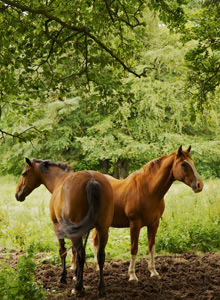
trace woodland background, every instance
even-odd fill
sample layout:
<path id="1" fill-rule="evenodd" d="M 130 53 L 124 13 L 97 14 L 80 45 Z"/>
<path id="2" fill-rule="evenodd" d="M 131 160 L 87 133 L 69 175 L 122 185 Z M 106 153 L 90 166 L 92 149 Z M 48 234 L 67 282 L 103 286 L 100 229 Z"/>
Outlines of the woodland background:
<path id="1" fill-rule="evenodd" d="M 50 266 L 60 264 L 57 241 L 53 231 L 48 209 L 50 196 L 43 186 L 32 193 L 24 204 L 15 200 L 14 195 L 19 175 L 25 164 L 24 157 L 69 162 L 74 170 L 94 169 L 121 178 L 140 168 L 150 160 L 175 151 L 181 143 L 185 149 L 192 144 L 192 156 L 196 162 L 196 167 L 205 182 L 204 191 L 197 195 L 181 183 L 175 183 L 166 196 L 166 209 L 161 221 L 157 235 L 156 252 L 161 254 L 170 253 L 220 251 L 219 225 L 220 221 L 220 166 L 219 162 L 220 152 L 220 108 L 219 95 L 220 73 L 220 0 L 73 0 L 22 0 L 16 1 L 0 0 L 0 213 L 0 298 L 4 300 L 21 300 L 63 299 L 65 291 L 71 298 L 70 289 L 60 289 L 55 281 L 48 289 L 46 285 Z M 111 229 L 106 250 L 107 259 L 130 259 L 130 240 L 129 229 Z M 203 287 L 209 292 L 207 297 L 204 291 L 198 293 L 206 298 L 219 294 L 219 282 L 214 272 L 198 277 L 198 263 L 195 268 L 191 266 L 196 273 L 194 282 L 189 271 L 183 278 Z M 139 241 L 139 256 L 145 256 L 147 252 L 147 229 L 143 227 Z M 35 262 L 42 277 L 43 284 L 35 280 Z M 87 243 L 87 257 L 93 261 L 93 247 Z M 169 282 L 174 282 L 173 271 L 167 268 Z M 215 272 L 219 266 L 207 259 Z M 175 291 L 174 287 L 169 290 L 166 283 L 166 292 Z M 211 277 L 216 284 L 210 287 Z M 182 298 L 185 292 L 179 289 Z"/>
<path id="2" fill-rule="evenodd" d="M 0 153 L 0 174 L 20 174 L 24 164 L 24 157 L 47 159 L 69 162 L 74 170 L 93 169 L 121 178 L 140 168 L 150 160 L 173 151 L 182 143 L 185 148 L 192 144 L 192 155 L 203 178 L 220 177 L 219 104 L 220 54 L 220 1 L 173 0 L 169 1 L 115 0 L 92 1 L 88 0 L 64 1 L 51 0 L 13 1 L 0 1 L 0 132 L 1 136 Z"/>

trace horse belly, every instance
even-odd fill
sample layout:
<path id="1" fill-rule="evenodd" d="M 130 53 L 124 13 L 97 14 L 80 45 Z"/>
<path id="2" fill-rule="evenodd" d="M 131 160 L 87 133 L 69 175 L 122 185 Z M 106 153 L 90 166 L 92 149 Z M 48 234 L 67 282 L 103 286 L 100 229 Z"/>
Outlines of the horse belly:
<path id="1" fill-rule="evenodd" d="M 129 224 L 129 220 L 125 213 L 123 208 L 119 207 L 116 205 L 114 205 L 114 213 L 111 227 L 122 228 L 128 227 L 130 226 Z"/>
<path id="2" fill-rule="evenodd" d="M 61 217 L 60 200 L 60 189 L 57 189 L 52 195 L 50 201 L 50 216 L 53 223 L 54 224 L 59 223 L 59 221 Z"/>
<path id="3" fill-rule="evenodd" d="M 161 217 L 164 211 L 165 206 L 164 199 L 162 199 L 158 205 L 147 205 L 144 207 L 142 209 L 141 220 L 142 218 L 142 226 L 148 226 L 152 224 L 156 221 L 158 221 Z"/>

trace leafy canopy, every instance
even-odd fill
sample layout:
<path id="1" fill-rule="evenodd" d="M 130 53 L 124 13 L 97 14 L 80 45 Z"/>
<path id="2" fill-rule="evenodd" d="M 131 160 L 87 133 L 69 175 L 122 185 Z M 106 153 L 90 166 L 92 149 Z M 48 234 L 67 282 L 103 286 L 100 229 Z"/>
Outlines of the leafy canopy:
<path id="1" fill-rule="evenodd" d="M 45 1 L 35 0 L 27 4 L 27 1 L 6 1 L 0 1 L 1 19 L 1 33 L 1 64 L 4 68 L 2 79 L 2 89 L 9 94 L 12 86 L 15 93 L 24 89 L 29 90 L 29 98 L 35 96 L 58 89 L 62 92 L 69 89 L 72 82 L 80 77 L 84 77 L 88 81 L 93 80 L 93 76 L 90 70 L 97 64 L 101 67 L 108 64 L 117 63 L 130 72 L 135 73 L 132 59 L 134 48 L 130 46 L 134 38 L 134 34 L 127 35 L 138 27 L 142 28 L 144 23 L 140 21 L 145 5 L 144 1 L 128 1 L 124 4 L 119 1 L 110 2 L 106 1 Z M 5 82 L 9 76 L 11 82 Z"/>

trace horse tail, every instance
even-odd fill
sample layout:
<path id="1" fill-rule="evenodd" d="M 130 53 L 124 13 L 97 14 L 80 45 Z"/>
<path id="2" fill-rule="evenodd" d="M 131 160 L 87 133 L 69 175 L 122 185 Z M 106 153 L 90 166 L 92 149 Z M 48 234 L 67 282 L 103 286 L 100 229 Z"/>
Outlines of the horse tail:
<path id="1" fill-rule="evenodd" d="M 84 219 L 82 219 L 79 223 L 75 223 L 69 220 L 67 220 L 63 217 L 61 222 L 60 225 L 61 225 L 60 230 L 64 233 L 64 237 L 68 238 L 74 241 L 77 241 L 93 228 L 99 215 L 101 206 L 101 188 L 100 183 L 94 180 L 92 180 L 87 183 L 86 187 L 86 191 L 89 209 L 87 214 Z M 88 234 L 86 239 L 87 241 L 88 236 Z"/>

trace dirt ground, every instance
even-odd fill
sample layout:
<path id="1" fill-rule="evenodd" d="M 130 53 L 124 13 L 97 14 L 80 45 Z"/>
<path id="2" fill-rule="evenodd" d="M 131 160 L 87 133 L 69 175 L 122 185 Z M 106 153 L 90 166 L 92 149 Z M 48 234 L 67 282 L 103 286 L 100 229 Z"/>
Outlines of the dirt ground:
<path id="1" fill-rule="evenodd" d="M 220 253 L 211 253 L 199 256 L 195 254 L 186 253 L 181 255 L 161 256 L 156 256 L 156 269 L 160 274 L 160 278 L 150 278 L 150 274 L 147 268 L 147 263 L 146 259 L 138 259 L 136 265 L 136 274 L 140 280 L 137 283 L 128 281 L 128 261 L 117 261 L 113 260 L 105 262 L 104 275 L 105 279 L 107 296 L 104 298 L 109 300 L 131 299 L 140 300 L 138 299 L 153 300 L 180 300 L 184 299 L 213 300 L 220 300 Z M 37 263 L 36 272 L 36 280 L 42 284 L 46 292 L 46 296 L 48 300 L 66 300 L 75 299 L 75 296 L 70 293 L 74 287 L 74 283 L 72 279 L 73 273 L 69 265 L 67 268 L 68 272 L 66 285 L 58 283 L 61 267 L 48 264 Z M 85 266 L 84 275 L 85 296 L 76 298 L 80 300 L 86 299 L 90 300 L 97 299 L 97 289 L 99 277 L 99 273 L 96 271 L 93 263 L 89 263 Z M 18 254 L 14 254 L 10 260 L 11 264 L 15 263 Z M 2 252 L 0 252 L 0 260 L 2 257 Z"/>

